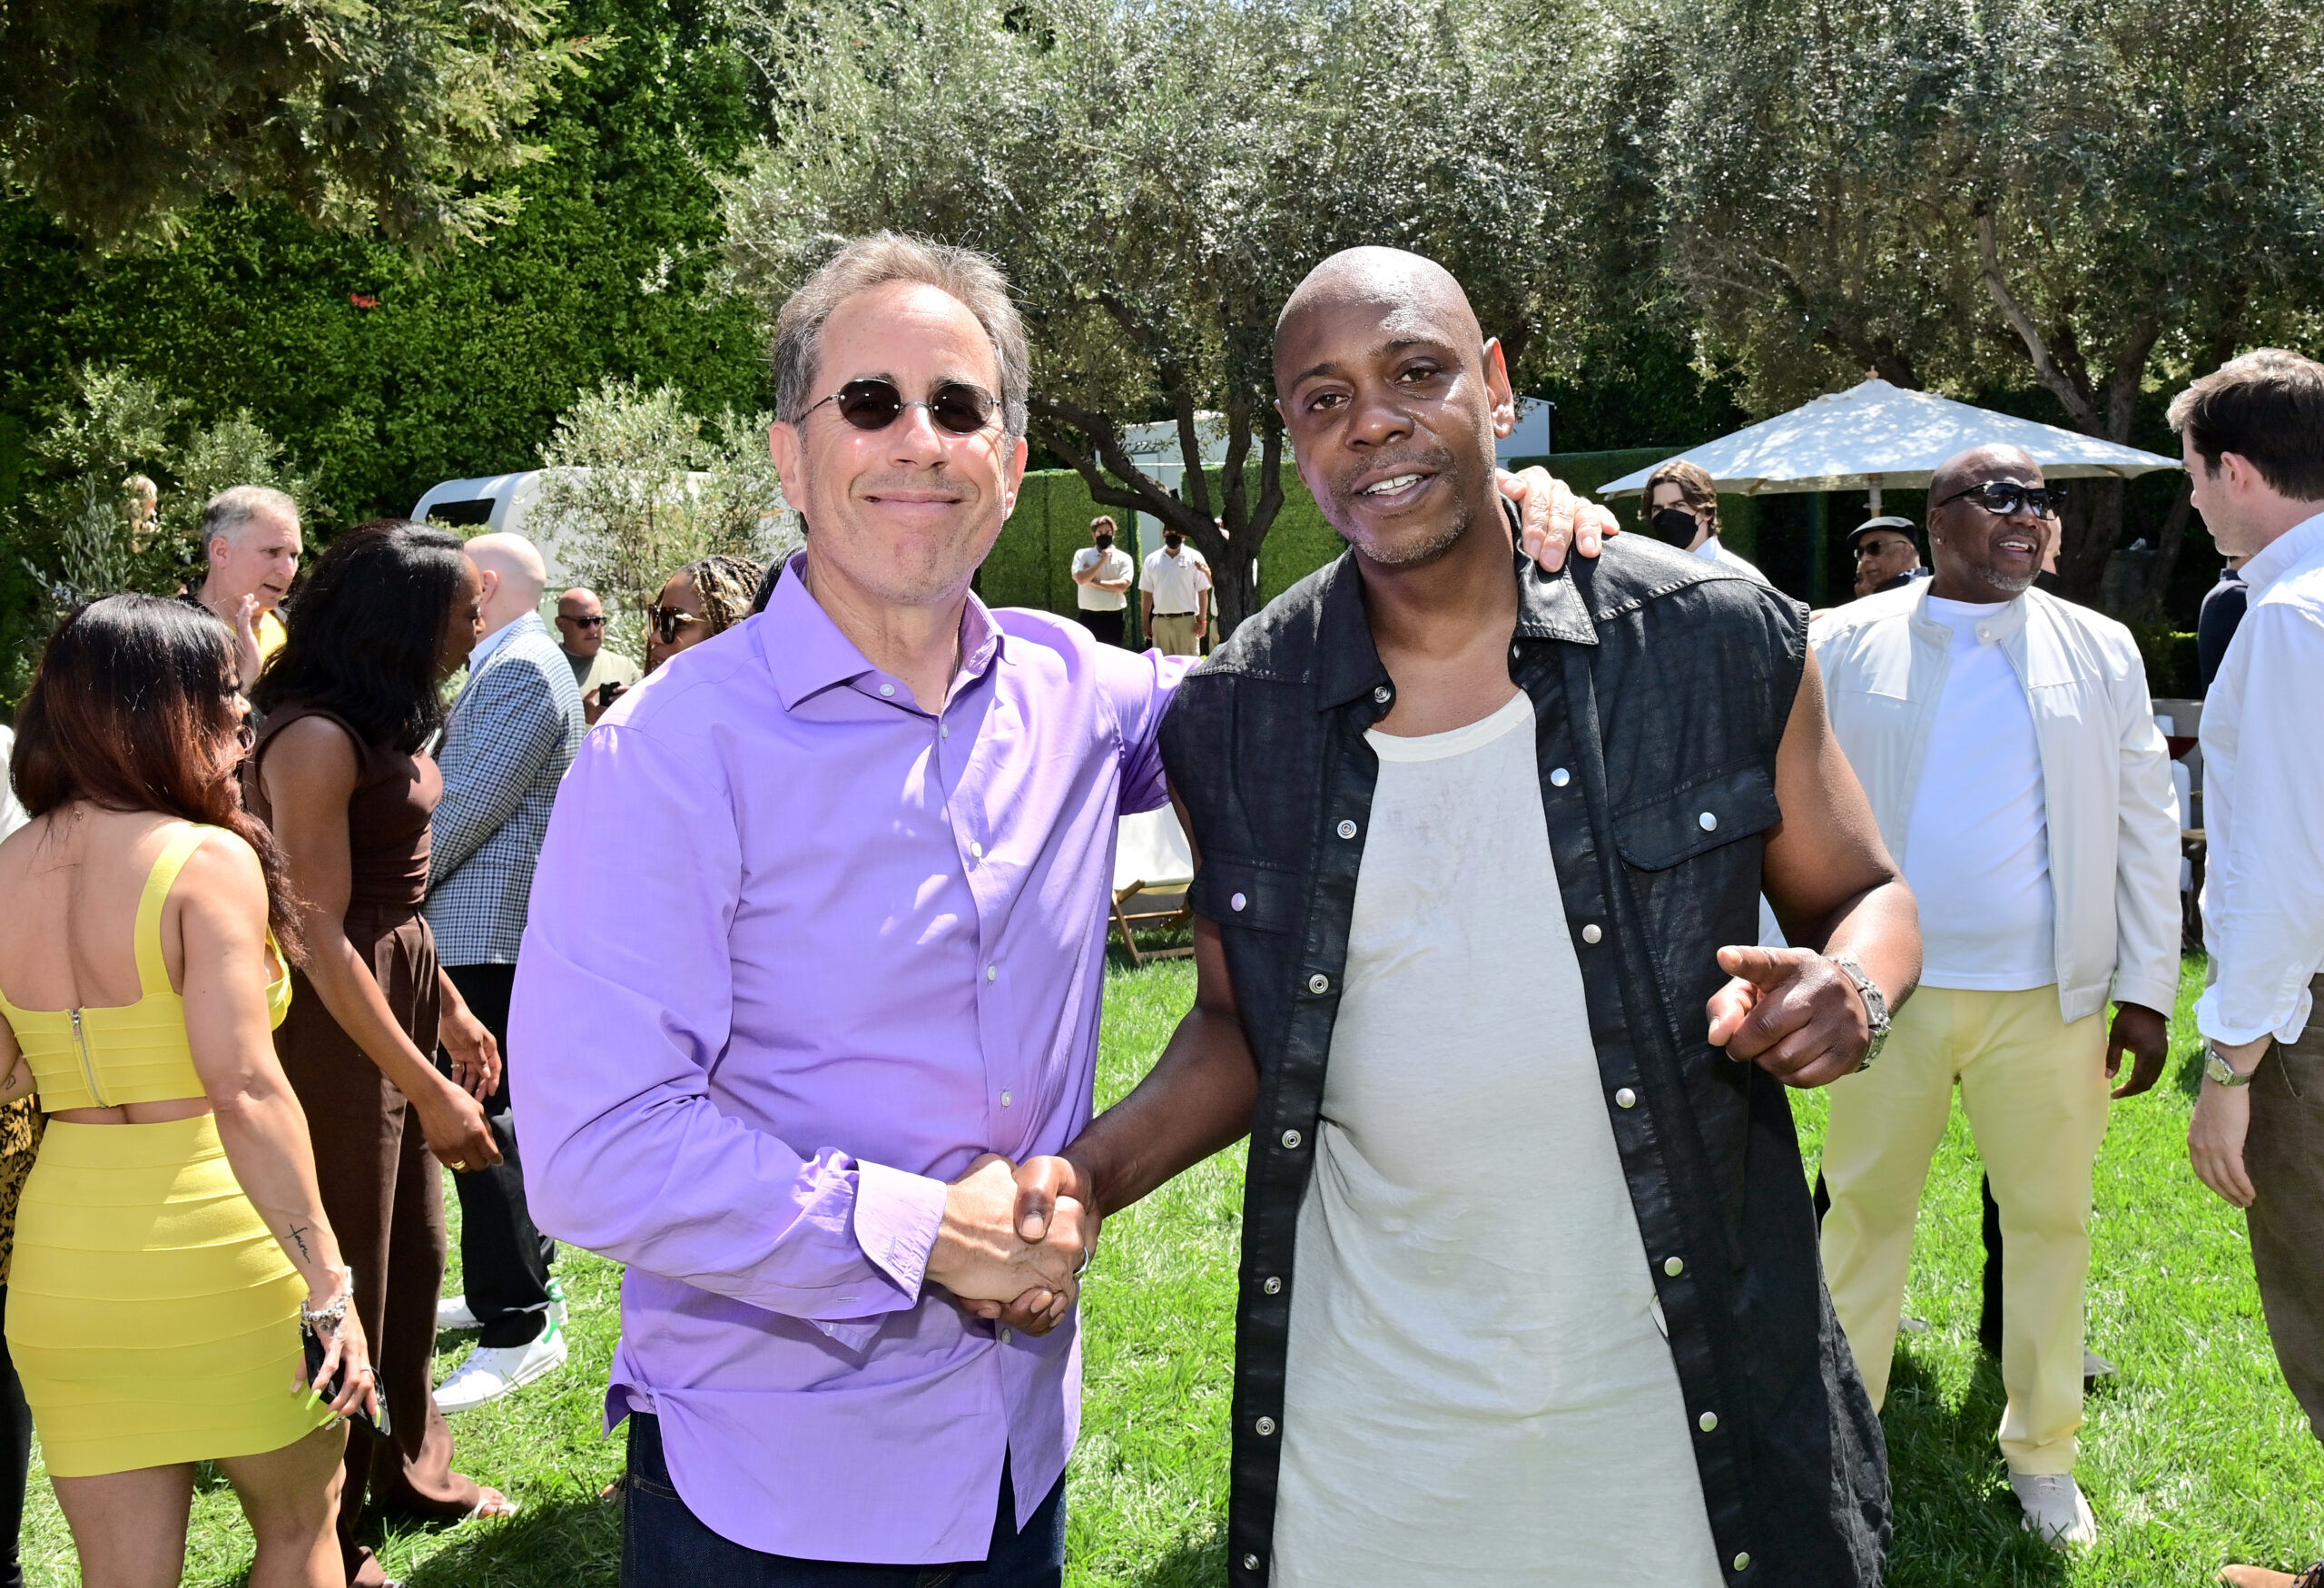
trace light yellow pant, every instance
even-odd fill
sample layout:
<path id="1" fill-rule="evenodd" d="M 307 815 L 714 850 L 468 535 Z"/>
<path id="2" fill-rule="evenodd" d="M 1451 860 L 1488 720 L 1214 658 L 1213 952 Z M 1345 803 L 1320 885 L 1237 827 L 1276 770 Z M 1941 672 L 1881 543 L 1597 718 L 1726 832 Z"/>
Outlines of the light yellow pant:
<path id="1" fill-rule="evenodd" d="M 1932 1157 L 1947 1127 L 1955 1083 L 1999 1207 L 2004 1245 L 2003 1376 L 2008 1397 L 1998 1440 L 2011 1470 L 2032 1475 L 2070 1472 L 2083 1415 L 2084 1287 L 2089 1262 L 2093 1167 L 2109 1116 L 2103 1013 L 2065 1024 L 2054 986 L 2027 991 L 1993 992 L 1921 988 L 1900 1011 L 1882 1056 L 1870 1070 L 1834 1083 L 1822 1166 L 1831 1203 L 1822 1228 L 1822 1257 L 1836 1310 L 1876 1409 L 1885 1401 L 1919 1201 Z"/>
<path id="2" fill-rule="evenodd" d="M 1166 656 L 1193 656 L 1200 655 L 1200 641 L 1196 633 L 1196 616 L 1192 614 L 1160 614 L 1157 613 L 1148 626 L 1148 638 L 1153 646 Z"/>

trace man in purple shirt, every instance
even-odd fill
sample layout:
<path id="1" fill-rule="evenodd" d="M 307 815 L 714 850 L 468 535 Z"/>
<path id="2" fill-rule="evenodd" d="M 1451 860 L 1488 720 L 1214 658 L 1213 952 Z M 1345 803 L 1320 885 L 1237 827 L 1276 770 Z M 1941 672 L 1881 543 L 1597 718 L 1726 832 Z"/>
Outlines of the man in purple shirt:
<path id="1" fill-rule="evenodd" d="M 536 1219 L 547 1233 L 629 1264 L 606 1420 L 630 1419 L 625 1583 L 909 1585 L 953 1567 L 952 1583 L 1058 1584 L 1063 1563 L 1062 1474 L 1078 1422 L 1078 1348 L 1071 1311 L 1088 1240 L 1068 1198 L 1033 1244 L 1016 1232 L 1013 1163 L 1058 1152 L 1089 1121 L 1115 823 L 1165 800 L 1157 723 L 1186 660 L 1125 653 L 1049 615 L 987 609 L 969 586 L 1011 507 L 1026 459 L 1026 340 L 1000 274 L 978 255 L 886 234 L 849 245 L 787 302 L 777 320 L 775 461 L 812 533 L 762 615 L 675 657 L 604 715 L 565 781 L 544 848 L 510 1021 Z M 1601 521 L 1535 478 L 1525 508 L 1551 563 L 1575 533 L 1590 551 Z"/>

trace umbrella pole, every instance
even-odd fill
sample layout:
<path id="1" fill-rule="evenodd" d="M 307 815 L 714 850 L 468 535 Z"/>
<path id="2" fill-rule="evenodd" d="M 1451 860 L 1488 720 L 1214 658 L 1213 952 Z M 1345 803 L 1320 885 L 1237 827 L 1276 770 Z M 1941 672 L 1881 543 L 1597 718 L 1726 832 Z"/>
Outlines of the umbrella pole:
<path id="1" fill-rule="evenodd" d="M 1869 517 L 1876 518 L 1882 516 L 1883 476 L 1872 473 L 1868 478 Z"/>

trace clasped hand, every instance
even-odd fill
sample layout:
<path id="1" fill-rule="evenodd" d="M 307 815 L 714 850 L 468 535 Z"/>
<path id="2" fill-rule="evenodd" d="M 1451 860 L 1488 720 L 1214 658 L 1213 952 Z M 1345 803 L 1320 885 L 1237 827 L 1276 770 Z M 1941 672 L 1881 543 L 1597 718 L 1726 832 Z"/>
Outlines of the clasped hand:
<path id="1" fill-rule="evenodd" d="M 1065 1318 L 1078 1299 L 1079 1274 L 1096 1243 L 1098 1218 L 1083 1195 L 1078 1177 L 1066 1159 L 1037 1157 L 1019 1166 L 997 1154 L 984 1154 L 948 1188 L 943 1220 L 926 1270 L 927 1277 L 951 1292 L 967 1312 L 1037 1336 L 1047 1333 Z"/>

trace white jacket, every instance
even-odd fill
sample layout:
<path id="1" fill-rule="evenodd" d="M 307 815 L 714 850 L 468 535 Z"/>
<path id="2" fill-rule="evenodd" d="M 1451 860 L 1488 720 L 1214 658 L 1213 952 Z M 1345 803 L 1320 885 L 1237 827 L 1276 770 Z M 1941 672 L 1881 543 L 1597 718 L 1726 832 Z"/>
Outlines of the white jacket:
<path id="1" fill-rule="evenodd" d="M 2094 611 L 2029 589 L 1990 621 L 2031 705 L 2042 766 L 2055 910 L 2055 965 L 2062 1015 L 2069 1023 L 2103 1010 L 2109 996 L 2171 1014 L 2180 969 L 2180 827 L 2165 741 L 2155 724 L 2142 660 L 2126 626 Z M 1822 666 L 1835 735 L 1869 796 L 1882 836 L 1900 867 L 1935 715 L 1949 670 L 1952 631 L 1925 610 L 1933 579 L 1837 607 L 1811 626 L 1810 643 Z"/>

